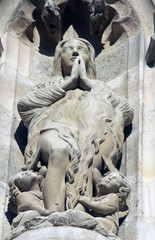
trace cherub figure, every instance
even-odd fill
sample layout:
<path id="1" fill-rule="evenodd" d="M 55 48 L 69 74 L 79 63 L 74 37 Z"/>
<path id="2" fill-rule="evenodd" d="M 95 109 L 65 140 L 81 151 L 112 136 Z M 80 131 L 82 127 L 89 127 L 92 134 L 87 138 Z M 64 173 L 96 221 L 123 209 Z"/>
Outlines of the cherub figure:
<path id="1" fill-rule="evenodd" d="M 18 214 L 29 210 L 33 210 L 37 211 L 40 215 L 45 216 L 49 215 L 50 212 L 44 208 L 43 198 L 41 188 L 42 176 L 33 172 L 34 171 L 28 170 L 30 171 L 26 171 L 17 173 L 13 179 L 13 183 L 10 184 L 14 184 L 14 189 L 12 192 L 12 198 L 14 195 L 14 199 L 16 199 L 17 208 L 17 212 Z M 54 209 L 57 210 L 59 209 Z"/>
<path id="2" fill-rule="evenodd" d="M 130 187 L 126 181 L 124 176 L 121 173 L 117 172 L 109 172 L 105 175 L 103 177 L 97 169 L 94 169 L 93 177 L 94 179 L 94 183 L 96 186 L 96 197 L 92 197 L 92 198 L 85 196 L 80 196 L 79 202 L 84 206 L 90 210 L 92 211 L 92 215 L 103 224 L 103 226 L 107 228 L 107 229 L 115 234 L 117 234 L 119 227 L 119 213 L 120 211 L 124 212 L 124 217 L 127 213 L 127 209 L 126 200 L 128 196 L 130 191 Z"/>

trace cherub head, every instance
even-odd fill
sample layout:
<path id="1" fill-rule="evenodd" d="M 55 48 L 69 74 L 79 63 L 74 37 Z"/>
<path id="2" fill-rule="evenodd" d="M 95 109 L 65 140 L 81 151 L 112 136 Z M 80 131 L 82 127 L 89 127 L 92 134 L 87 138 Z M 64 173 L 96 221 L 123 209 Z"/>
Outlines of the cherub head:
<path id="1" fill-rule="evenodd" d="M 14 178 L 14 183 L 15 185 L 19 190 L 23 192 L 24 191 L 28 191 L 32 189 L 30 188 L 32 188 L 34 184 L 38 184 L 39 186 L 40 181 L 38 175 L 32 171 L 28 170 L 30 171 L 25 171 L 17 173 Z"/>
<path id="2" fill-rule="evenodd" d="M 126 200 L 130 192 L 130 187 L 122 173 L 116 172 L 109 172 L 102 176 L 100 172 L 95 168 L 93 172 L 93 178 L 94 184 L 96 188 L 96 193 L 98 197 L 112 193 L 114 193 L 118 196 L 120 204 L 120 209 L 121 209 L 125 206 L 126 202 Z"/>
<path id="3" fill-rule="evenodd" d="M 53 71 L 53 75 L 56 76 L 63 76 L 64 78 L 65 72 L 70 75 L 73 63 L 76 58 L 76 57 L 80 56 L 82 57 L 84 61 L 86 66 L 87 76 L 91 79 L 95 78 L 96 74 L 95 63 L 94 58 L 95 60 L 95 52 L 93 47 L 87 40 L 80 38 L 76 38 L 78 39 L 69 39 L 61 41 L 57 46 L 55 52 L 54 62 Z"/>
<path id="4" fill-rule="evenodd" d="M 98 190 L 98 196 L 106 195 L 107 194 L 112 193 L 116 193 L 119 199 L 120 203 L 120 209 L 122 209 L 125 204 L 125 202 L 130 192 L 130 187 L 122 173 L 116 172 L 108 172 L 99 180 L 97 184 Z"/>

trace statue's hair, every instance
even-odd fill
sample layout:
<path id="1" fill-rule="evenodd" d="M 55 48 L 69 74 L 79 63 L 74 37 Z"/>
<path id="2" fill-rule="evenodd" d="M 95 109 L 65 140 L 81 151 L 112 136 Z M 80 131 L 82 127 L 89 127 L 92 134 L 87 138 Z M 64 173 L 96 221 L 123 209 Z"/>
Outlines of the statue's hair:
<path id="1" fill-rule="evenodd" d="M 95 154 L 100 151 L 100 144 L 104 141 L 105 123 L 108 122 L 109 127 L 112 137 L 113 151 L 108 155 L 115 167 L 120 157 L 122 150 L 123 129 L 133 120 L 133 110 L 124 97 L 120 97 L 107 86 L 100 82 L 97 83 L 102 85 L 87 94 L 83 93 L 77 100 L 75 97 L 74 92 L 70 92 L 65 100 L 55 104 L 55 105 L 48 114 L 43 107 L 40 112 L 33 117 L 29 126 L 29 130 L 30 134 L 28 140 L 28 144 L 25 151 L 25 159 L 27 164 L 35 161 L 39 153 L 39 138 L 40 130 L 50 117 L 52 128 L 57 130 L 60 138 L 62 139 L 70 145 L 73 153 L 66 171 L 66 209 L 74 209 L 78 201 L 79 196 L 85 194 L 87 188 L 88 174 L 88 169 L 91 167 Z M 120 198 L 125 193 L 122 188 Z M 66 107 L 66 104 L 70 104 L 72 108 Z M 88 124 L 92 125 L 90 129 L 88 129 Z M 94 115 L 96 120 L 94 122 Z M 100 93 L 102 88 L 102 94 Z M 77 129 L 77 132 L 74 130 Z"/>
<path id="2" fill-rule="evenodd" d="M 128 197 L 131 190 L 131 189 L 128 183 L 125 178 L 121 173 L 120 175 L 122 178 L 121 186 L 120 186 L 118 194 L 117 194 L 119 198 L 119 210 L 122 210 L 123 209 L 125 204 L 126 204 L 126 200 Z"/>
<path id="3" fill-rule="evenodd" d="M 53 76 L 63 76 L 61 62 L 61 56 L 62 48 L 64 45 L 64 44 L 73 40 L 75 40 L 80 41 L 86 45 L 89 51 L 90 55 L 90 56 L 87 69 L 87 76 L 91 79 L 95 78 L 96 76 L 95 59 L 95 51 L 92 45 L 86 40 L 81 38 L 75 38 L 77 39 L 72 38 L 74 39 L 68 39 L 60 41 L 56 48 L 55 53 L 53 68 Z"/>
<path id="4" fill-rule="evenodd" d="M 78 128 L 81 136 L 85 136 L 85 142 L 78 142 L 80 149 L 82 149 L 81 155 L 79 161 L 79 156 L 70 162 L 70 166 L 68 166 L 67 173 L 69 181 L 66 184 L 66 205 L 67 209 L 72 209 L 76 206 L 79 195 L 84 195 L 86 191 L 87 185 L 88 174 L 88 170 L 92 164 L 94 158 L 94 154 L 100 151 L 100 143 L 104 142 L 104 132 L 105 122 L 108 122 L 111 133 L 113 137 L 112 138 L 113 149 L 110 154 L 109 157 L 114 165 L 115 166 L 120 158 L 122 150 L 122 145 L 123 133 L 122 129 L 126 126 L 132 121 L 133 117 L 133 110 L 124 97 L 119 97 L 119 96 L 109 88 L 105 85 L 103 89 L 103 96 L 97 91 L 95 95 L 89 94 L 87 95 L 86 106 L 83 102 L 79 111 L 82 114 L 79 114 L 83 126 L 84 123 L 84 128 Z M 129 185 L 123 185 L 120 190 L 119 197 L 121 203 L 123 196 L 125 197 L 126 189 L 129 193 L 127 186 Z M 88 115 L 89 117 L 89 124 L 91 125 L 91 129 L 88 129 Z M 81 133 L 85 127 L 85 133 Z M 99 100 L 95 104 L 96 98 Z M 96 122 L 93 121 L 95 115 Z M 92 124 L 90 122 L 92 118 Z M 92 103 L 94 105 L 91 107 Z M 93 112 L 91 111 L 93 107 Z M 91 113 L 93 115 L 91 118 Z"/>

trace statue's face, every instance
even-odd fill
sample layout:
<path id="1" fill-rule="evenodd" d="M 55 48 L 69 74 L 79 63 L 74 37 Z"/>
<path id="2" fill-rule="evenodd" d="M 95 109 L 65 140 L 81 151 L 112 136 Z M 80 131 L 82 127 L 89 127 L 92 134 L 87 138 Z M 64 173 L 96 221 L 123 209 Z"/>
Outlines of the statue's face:
<path id="1" fill-rule="evenodd" d="M 61 55 L 61 62 L 63 71 L 65 75 L 71 73 L 71 70 L 74 62 L 77 57 L 80 56 L 82 57 L 85 63 L 87 69 L 88 62 L 89 60 L 89 56 L 90 54 L 88 48 L 86 44 L 78 40 L 70 40 L 63 45 Z"/>
<path id="2" fill-rule="evenodd" d="M 99 194 L 101 195 L 107 193 L 117 193 L 121 185 L 122 181 L 122 177 L 118 175 L 120 174 L 117 173 L 111 173 L 101 179 L 99 182 L 99 186 L 98 184 L 99 190 Z"/>

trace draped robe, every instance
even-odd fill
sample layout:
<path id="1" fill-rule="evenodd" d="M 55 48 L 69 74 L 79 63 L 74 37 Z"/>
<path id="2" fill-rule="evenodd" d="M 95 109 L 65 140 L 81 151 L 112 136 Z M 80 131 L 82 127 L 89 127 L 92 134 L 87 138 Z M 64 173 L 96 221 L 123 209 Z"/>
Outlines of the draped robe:
<path id="1" fill-rule="evenodd" d="M 108 131 L 110 135 L 110 146 L 108 156 L 115 166 L 121 155 L 124 138 L 124 128 L 132 122 L 133 116 L 133 110 L 125 98 L 119 96 L 112 90 L 102 82 L 94 79 L 95 86 L 89 91 L 84 91 L 79 89 L 71 90 L 66 92 L 60 87 L 63 80 L 61 77 L 55 77 L 52 81 L 47 84 L 43 84 L 38 86 L 21 99 L 18 104 L 18 110 L 24 123 L 28 128 L 28 143 L 25 152 L 25 158 L 26 164 L 30 164 L 33 170 L 35 168 L 37 161 L 39 150 L 39 142 L 40 134 L 46 131 L 56 130 L 60 138 L 67 142 L 70 146 L 70 162 L 66 174 L 66 208 L 69 209 L 69 208 L 73 209 L 76 205 L 78 200 L 78 196 L 85 193 L 87 189 L 89 180 L 88 171 L 89 168 L 94 165 L 95 157 L 101 150 L 101 145 L 105 141 Z"/>

